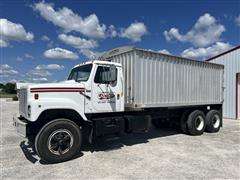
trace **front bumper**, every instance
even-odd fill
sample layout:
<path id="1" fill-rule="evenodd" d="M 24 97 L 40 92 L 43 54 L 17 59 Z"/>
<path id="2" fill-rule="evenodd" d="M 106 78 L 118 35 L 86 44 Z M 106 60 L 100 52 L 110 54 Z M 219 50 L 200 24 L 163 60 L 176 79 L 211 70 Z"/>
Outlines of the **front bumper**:
<path id="1" fill-rule="evenodd" d="M 13 125 L 16 129 L 18 134 L 23 137 L 26 137 L 26 128 L 27 124 L 26 120 L 22 119 L 21 120 L 18 116 L 17 118 L 17 115 L 14 115 L 13 118 Z"/>

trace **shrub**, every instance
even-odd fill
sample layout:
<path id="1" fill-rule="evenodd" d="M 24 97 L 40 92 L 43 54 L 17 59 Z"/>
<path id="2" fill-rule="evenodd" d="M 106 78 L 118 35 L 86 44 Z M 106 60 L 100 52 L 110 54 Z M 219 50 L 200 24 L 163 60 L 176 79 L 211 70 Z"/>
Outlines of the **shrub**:
<path id="1" fill-rule="evenodd" d="M 18 101 L 18 97 L 16 96 L 15 96 L 11 99 L 14 101 Z"/>

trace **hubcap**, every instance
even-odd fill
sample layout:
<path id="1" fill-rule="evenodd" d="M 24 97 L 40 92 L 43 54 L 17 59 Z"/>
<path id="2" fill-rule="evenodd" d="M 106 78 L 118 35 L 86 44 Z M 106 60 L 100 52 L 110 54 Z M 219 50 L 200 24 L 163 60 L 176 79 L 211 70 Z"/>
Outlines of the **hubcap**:
<path id="1" fill-rule="evenodd" d="M 213 127 L 217 129 L 220 125 L 220 117 L 218 115 L 214 115 L 213 120 Z"/>
<path id="2" fill-rule="evenodd" d="M 202 116 L 198 116 L 196 119 L 196 128 L 199 132 L 200 131 L 203 129 L 204 125 L 204 120 Z"/>
<path id="3" fill-rule="evenodd" d="M 71 132 L 66 129 L 58 129 L 51 134 L 48 139 L 48 147 L 49 151 L 53 153 L 53 154 L 60 155 L 67 153 L 69 151 L 73 144 L 73 136 Z"/>

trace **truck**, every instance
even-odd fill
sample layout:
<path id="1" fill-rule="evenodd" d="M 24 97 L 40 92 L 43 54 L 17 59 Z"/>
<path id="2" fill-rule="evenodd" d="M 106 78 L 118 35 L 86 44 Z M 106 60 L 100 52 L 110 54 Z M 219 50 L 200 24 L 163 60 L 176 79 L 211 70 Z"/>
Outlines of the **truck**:
<path id="1" fill-rule="evenodd" d="M 19 101 L 19 115 L 13 116 L 13 123 L 18 133 L 32 141 L 37 154 L 44 161 L 51 163 L 63 162 L 72 159 L 79 151 L 83 142 L 92 143 L 99 137 L 112 137 L 124 134 L 138 132 L 147 132 L 152 125 L 159 128 L 168 124 L 175 125 L 179 127 L 183 133 L 195 136 L 201 135 L 205 132 L 215 133 L 219 131 L 222 126 L 223 80 L 224 66 L 212 63 L 193 60 L 129 46 L 123 46 L 109 51 L 100 57 L 77 65 L 73 67 L 66 81 L 55 83 L 31 84 L 21 85 L 18 91 Z"/>

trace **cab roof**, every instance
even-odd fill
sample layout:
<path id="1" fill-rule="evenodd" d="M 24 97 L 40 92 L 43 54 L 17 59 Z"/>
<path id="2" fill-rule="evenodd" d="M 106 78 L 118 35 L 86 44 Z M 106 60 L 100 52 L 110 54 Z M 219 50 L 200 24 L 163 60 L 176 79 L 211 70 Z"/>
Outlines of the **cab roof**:
<path id="1" fill-rule="evenodd" d="M 77 67 L 84 65 L 91 64 L 99 64 L 110 65 L 114 65 L 120 67 L 121 67 L 123 66 L 119 63 L 112 62 L 99 60 L 92 60 L 90 61 L 86 61 L 86 62 L 75 65 L 74 68 Z"/>

